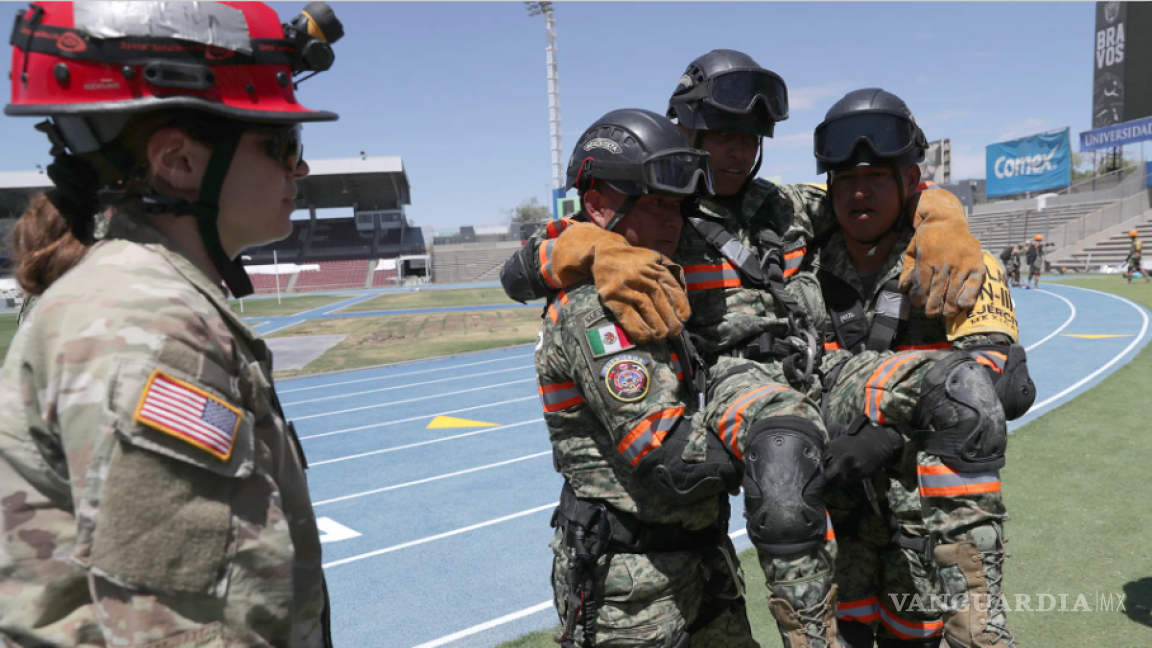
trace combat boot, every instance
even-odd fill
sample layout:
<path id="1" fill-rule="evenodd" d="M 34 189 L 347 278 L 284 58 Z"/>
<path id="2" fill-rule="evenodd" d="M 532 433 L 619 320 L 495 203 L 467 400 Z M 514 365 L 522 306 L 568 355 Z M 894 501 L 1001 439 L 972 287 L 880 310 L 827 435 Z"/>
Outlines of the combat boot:
<path id="1" fill-rule="evenodd" d="M 944 611 L 944 637 L 948 648 L 1020 648 L 1008 629 L 1002 589 L 1004 550 L 998 527 L 987 525 L 971 530 L 964 541 L 939 545 L 934 549 L 934 557 L 939 570 L 940 579 L 947 601 Z"/>
<path id="2" fill-rule="evenodd" d="M 837 625 L 835 614 L 837 602 L 837 587 L 833 584 L 823 600 L 809 607 L 797 611 L 791 602 L 776 596 L 769 596 L 770 610 L 777 622 L 785 648 L 843 648 L 838 638 Z"/>

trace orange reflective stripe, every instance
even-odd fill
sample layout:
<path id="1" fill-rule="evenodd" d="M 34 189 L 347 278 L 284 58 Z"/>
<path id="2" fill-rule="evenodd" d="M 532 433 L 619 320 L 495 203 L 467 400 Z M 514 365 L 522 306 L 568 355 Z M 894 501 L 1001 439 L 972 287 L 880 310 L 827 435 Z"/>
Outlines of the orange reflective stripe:
<path id="1" fill-rule="evenodd" d="M 864 599 L 853 601 L 842 601 L 837 604 L 836 617 L 841 620 L 850 621 L 855 621 L 865 623 L 878 620 L 880 616 L 879 605 L 879 600 L 875 595 Z"/>
<path id="2" fill-rule="evenodd" d="M 938 343 L 920 345 L 902 345 L 897 347 L 897 352 L 912 351 L 923 351 L 950 350 L 952 346 L 951 342 L 940 342 Z"/>
<path id="3" fill-rule="evenodd" d="M 883 604 L 879 604 L 881 623 L 897 636 L 903 639 L 926 639 L 941 635 L 944 624 L 942 620 L 923 622 L 915 622 L 902 619 L 890 611 Z"/>
<path id="4" fill-rule="evenodd" d="M 824 342 L 824 347 L 825 351 L 841 350 L 842 348 L 839 342 Z"/>
<path id="5" fill-rule="evenodd" d="M 539 385 L 538 389 L 545 412 L 550 413 L 570 408 L 583 403 L 584 400 L 575 387 L 574 381 L 564 383 Z"/>
<path id="6" fill-rule="evenodd" d="M 549 304 L 547 312 L 553 323 L 558 323 L 559 312 L 560 308 L 566 304 L 568 300 L 567 294 L 564 290 L 560 290 L 556 298 Z M 559 308 L 557 305 L 557 300 L 559 303 Z"/>
<path id="7" fill-rule="evenodd" d="M 784 263 L 783 276 L 786 278 L 796 274 L 799 270 L 806 252 L 806 247 L 784 254 Z"/>
<path id="8" fill-rule="evenodd" d="M 826 509 L 826 532 L 824 536 L 824 541 L 826 542 L 835 540 L 835 535 L 830 515 Z"/>
<path id="9" fill-rule="evenodd" d="M 730 287 L 739 287 L 741 283 L 740 276 L 736 268 L 730 263 L 725 261 L 720 264 L 714 265 L 704 265 L 684 266 L 684 270 L 687 290 L 699 290 Z"/>
<path id="10" fill-rule="evenodd" d="M 976 356 L 975 359 L 978 363 L 986 366 L 992 369 L 998 373 L 1003 373 L 1003 369 L 994 361 L 989 359 L 982 356 Z"/>
<path id="11" fill-rule="evenodd" d="M 998 471 L 991 471 L 968 473 L 961 473 L 943 465 L 937 466 L 917 466 L 920 495 L 924 497 L 949 497 L 998 492 L 1002 490 Z"/>
<path id="12" fill-rule="evenodd" d="M 662 440 L 675 425 L 683 413 L 685 408 L 682 406 L 659 411 L 645 418 L 621 440 L 616 449 L 633 467 L 645 456 L 650 452 L 661 445 Z"/>
<path id="13" fill-rule="evenodd" d="M 540 270 L 542 276 L 548 285 L 554 288 L 561 288 L 558 281 L 551 276 L 551 262 L 550 255 L 555 243 L 555 240 L 549 240 L 540 246 L 539 252 Z"/>
<path id="14" fill-rule="evenodd" d="M 671 359 L 673 364 L 679 380 L 683 380 L 682 366 L 679 359 L 678 355 L 675 353 L 671 353 Z"/>
<path id="15" fill-rule="evenodd" d="M 910 360 L 916 357 L 918 353 L 914 352 L 907 354 L 894 356 L 888 360 L 875 370 L 866 386 L 865 394 L 866 400 L 865 414 L 874 421 L 880 424 L 887 424 L 880 409 L 883 387 L 899 368 Z"/>
<path id="16" fill-rule="evenodd" d="M 547 225 L 547 230 L 548 238 L 553 239 L 558 237 L 569 226 L 576 222 L 569 218 L 565 218 L 558 221 L 550 221 Z"/>
<path id="17" fill-rule="evenodd" d="M 719 433 L 721 441 L 730 445 L 734 455 L 742 461 L 742 455 L 737 446 L 737 434 L 742 422 L 744 410 L 759 397 L 786 388 L 782 386 L 764 386 L 753 391 L 736 400 L 727 410 L 719 425 Z M 731 441 L 726 441 L 729 431 L 731 435 Z"/>

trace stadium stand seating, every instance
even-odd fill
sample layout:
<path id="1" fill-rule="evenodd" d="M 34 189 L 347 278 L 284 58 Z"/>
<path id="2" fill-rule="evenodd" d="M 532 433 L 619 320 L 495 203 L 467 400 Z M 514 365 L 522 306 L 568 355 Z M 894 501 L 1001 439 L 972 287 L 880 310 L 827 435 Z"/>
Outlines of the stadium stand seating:
<path id="1" fill-rule="evenodd" d="M 365 259 L 318 262 L 319 270 L 302 271 L 294 286 L 295 292 L 300 292 L 364 288 L 368 280 L 368 272 L 373 261 Z"/>
<path id="2" fill-rule="evenodd" d="M 1035 209 L 1036 200 L 1015 201 L 1026 204 L 1027 208 L 1017 208 L 1013 210 L 969 215 L 969 226 L 974 236 L 979 239 L 984 249 L 997 254 L 1008 245 L 1032 240 L 1036 234 L 1046 235 L 1050 229 L 1095 212 L 1115 201 L 1093 201 L 1067 205 L 1051 206 L 1041 211 Z"/>
<path id="3" fill-rule="evenodd" d="M 498 281 L 500 270 L 507 259 L 515 250 L 522 246 L 520 242 L 510 242 L 479 244 L 451 245 L 438 245 L 432 250 L 433 264 L 432 278 L 438 284 Z"/>
<path id="4" fill-rule="evenodd" d="M 271 274 L 250 274 L 255 294 L 264 294 L 273 293 L 277 292 L 276 276 Z M 279 277 L 279 292 L 286 292 L 290 280 L 294 273 L 292 274 L 281 274 Z"/>
<path id="5" fill-rule="evenodd" d="M 1052 265 L 1058 265 L 1075 268 L 1081 271 L 1087 265 L 1092 272 L 1102 266 L 1115 266 L 1125 263 L 1130 247 L 1130 239 L 1126 232 L 1130 229 L 1134 229 L 1139 232 L 1141 240 L 1148 246 L 1152 245 L 1152 214 L 1144 222 L 1132 227 L 1121 228 L 1116 234 L 1087 246 L 1082 250 L 1073 252 L 1067 255 L 1062 255 L 1058 258 L 1053 254 Z M 1149 255 L 1145 254 L 1145 260 Z"/>

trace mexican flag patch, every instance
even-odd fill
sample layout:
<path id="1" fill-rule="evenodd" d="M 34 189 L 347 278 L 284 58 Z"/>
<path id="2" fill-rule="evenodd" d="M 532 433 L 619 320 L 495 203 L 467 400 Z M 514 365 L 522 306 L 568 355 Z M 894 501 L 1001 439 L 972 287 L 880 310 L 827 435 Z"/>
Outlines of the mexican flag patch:
<path id="1" fill-rule="evenodd" d="M 635 344 L 629 338 L 624 330 L 617 325 L 612 324 L 593 330 L 587 331 L 587 337 L 595 358 L 633 348 Z"/>

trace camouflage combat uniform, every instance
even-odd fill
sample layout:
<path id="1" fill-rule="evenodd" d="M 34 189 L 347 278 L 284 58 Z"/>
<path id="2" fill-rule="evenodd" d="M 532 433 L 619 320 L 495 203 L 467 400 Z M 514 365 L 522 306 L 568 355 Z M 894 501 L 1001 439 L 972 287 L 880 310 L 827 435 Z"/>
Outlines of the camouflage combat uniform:
<path id="1" fill-rule="evenodd" d="M 105 236 L 108 230 L 109 224 L 109 219 L 103 212 L 94 216 L 93 238 L 97 241 L 102 240 Z M 25 293 L 17 319 L 18 325 L 24 321 L 29 315 L 39 296 Z"/>
<path id="2" fill-rule="evenodd" d="M 759 367 L 757 374 L 732 374 L 731 356 L 744 354 L 746 345 L 764 332 L 779 337 L 789 333 L 788 315 L 764 287 L 748 285 L 736 267 L 690 224 L 686 222 L 673 260 L 683 267 L 692 315 L 685 328 L 696 336 L 710 365 L 710 388 L 716 392 L 716 400 L 732 398 L 747 407 L 729 415 L 751 422 L 778 416 L 795 416 L 809 421 L 820 430 L 826 446 L 827 436 L 819 410 L 807 394 L 789 387 L 779 361 L 771 355 L 753 357 Z M 805 185 L 776 185 L 756 178 L 745 191 L 730 198 L 702 198 L 698 215 L 723 225 L 725 230 L 759 258 L 762 249 L 757 234 L 765 230 L 780 236 L 785 254 L 785 278 L 796 274 L 811 239 L 836 225 L 824 190 Z M 761 565 L 773 595 L 785 599 L 797 610 L 818 606 L 828 596 L 836 547 L 830 528 L 818 547 L 801 555 L 772 555 L 760 550 Z M 553 290 L 561 287 L 549 271 L 549 258 L 552 242 L 575 220 L 567 219 L 550 223 L 536 232 L 518 254 L 539 273 Z M 714 428 L 742 459 L 749 425 L 734 427 L 726 438 L 723 429 Z M 722 417 L 714 415 L 708 424 L 718 424 Z M 807 389 L 820 393 L 815 380 Z"/>
<path id="3" fill-rule="evenodd" d="M 116 213 L 106 240 L 95 245 L 81 263 L 47 290 L 16 335 L 0 380 L 0 505 L 4 508 L 0 545 L 0 636 L 16 646 L 329 646 L 328 606 L 318 534 L 304 472 L 304 457 L 291 425 L 285 420 L 272 383 L 272 360 L 265 343 L 230 311 L 223 290 L 144 220 Z"/>
<path id="4" fill-rule="evenodd" d="M 1025 259 L 1029 250 L 1035 250 L 1035 255 L 1034 260 L 1029 263 L 1029 282 L 1035 279 L 1038 285 L 1040 275 L 1044 266 L 1045 248 L 1051 245 L 1051 243 L 1035 241 L 1028 243 L 1024 249 Z"/>
<path id="5" fill-rule="evenodd" d="M 659 342 L 636 346 L 614 324 L 594 285 L 584 283 L 560 292 L 548 309 L 536 353 L 538 385 L 557 465 L 573 495 L 583 502 L 607 505 L 615 516 L 653 526 L 645 535 L 668 537 L 667 528 L 694 536 L 700 545 L 689 551 L 681 541 L 636 553 L 611 547 L 596 558 L 592 601 L 586 603 L 595 610 L 595 645 L 601 648 L 620 646 L 673 647 L 682 631 L 690 631 L 692 647 L 759 646 L 752 638 L 738 581 L 741 576 L 730 569 L 736 555 L 728 537 L 728 494 L 706 496 L 686 503 L 660 493 L 633 476 L 634 466 L 684 420 L 693 422 L 685 458 L 704 447 L 703 415 L 685 383 L 680 358 L 669 343 Z M 585 646 L 585 609 L 573 595 L 571 565 L 575 551 L 564 524 L 554 520 L 554 605 L 573 645 Z M 707 590 L 727 592 L 725 600 L 703 600 L 708 579 L 725 584 Z M 706 606 L 727 603 L 720 615 L 696 624 Z"/>
<path id="6" fill-rule="evenodd" d="M 922 450 L 922 441 L 912 430 L 913 415 L 919 402 L 921 382 L 935 362 L 948 356 L 952 350 L 990 344 L 1005 345 L 1016 341 L 1001 334 L 973 334 L 950 342 L 946 320 L 926 317 L 923 307 L 913 306 L 897 337 L 895 352 L 863 351 L 845 361 L 848 351 L 840 349 L 828 309 L 808 300 L 819 272 L 827 272 L 848 285 L 861 297 L 869 323 L 874 318 L 885 283 L 899 277 L 905 250 L 914 232 L 905 229 L 879 273 L 868 280 L 855 270 L 841 231 L 834 233 L 814 255 L 795 282 L 825 339 L 825 370 L 846 361 L 830 390 L 824 414 L 828 423 L 848 424 L 862 412 L 876 423 L 894 426 L 906 437 L 905 451 L 895 465 L 878 473 L 872 481 L 879 501 L 872 503 L 862 482 L 826 491 L 826 501 L 840 544 L 835 579 L 840 593 L 837 618 L 869 624 L 881 636 L 909 640 L 938 638 L 943 630 L 942 612 L 932 603 L 942 595 L 929 545 L 920 540 L 921 551 L 893 542 L 896 530 L 906 538 L 919 539 L 930 537 L 935 544 L 956 543 L 974 529 L 991 529 L 1002 539 L 1002 522 L 1007 519 L 998 472 L 959 474 Z M 995 303 L 1015 323 L 1008 287 L 996 261 L 986 254 L 985 291 L 996 290 Z M 977 361 L 989 367 L 1003 360 L 994 354 L 976 353 Z M 873 506 L 880 506 L 888 515 L 877 514 Z"/>

